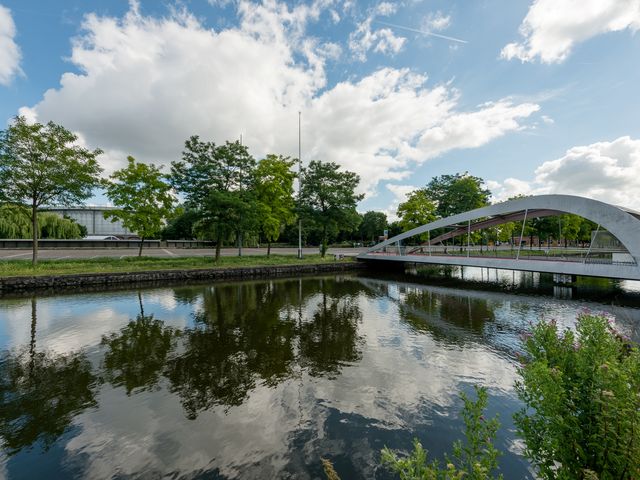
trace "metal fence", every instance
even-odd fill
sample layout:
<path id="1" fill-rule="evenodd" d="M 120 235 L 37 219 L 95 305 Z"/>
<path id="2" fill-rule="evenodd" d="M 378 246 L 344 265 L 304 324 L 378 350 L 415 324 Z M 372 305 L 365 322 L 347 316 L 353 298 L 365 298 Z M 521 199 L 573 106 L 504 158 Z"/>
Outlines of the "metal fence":
<path id="1" fill-rule="evenodd" d="M 139 248 L 140 244 L 140 240 L 87 240 L 79 239 L 75 240 L 43 239 L 38 242 L 39 248 L 44 249 L 107 249 L 130 248 Z M 209 248 L 214 246 L 213 242 L 192 240 L 144 240 L 143 249 L 160 248 Z M 0 239 L 0 249 L 32 249 L 32 240 L 26 239 Z"/>

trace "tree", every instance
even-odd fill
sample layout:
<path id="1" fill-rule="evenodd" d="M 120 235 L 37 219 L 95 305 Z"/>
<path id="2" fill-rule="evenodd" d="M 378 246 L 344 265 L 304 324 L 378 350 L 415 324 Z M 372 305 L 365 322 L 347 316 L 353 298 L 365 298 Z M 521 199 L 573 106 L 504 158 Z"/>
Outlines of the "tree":
<path id="1" fill-rule="evenodd" d="M 75 219 L 67 215 L 63 215 L 64 219 L 69 221 L 78 226 L 80 238 L 84 238 L 88 236 L 88 229 L 85 225 L 81 224 Z"/>
<path id="2" fill-rule="evenodd" d="M 190 240 L 195 237 L 194 226 L 199 217 L 198 212 L 192 209 L 186 209 L 180 206 L 175 208 L 166 225 L 161 232 L 161 238 L 164 240 Z"/>
<path id="3" fill-rule="evenodd" d="M 398 235 L 402 233 L 403 229 L 399 221 L 395 221 L 388 224 L 388 238 L 390 238 Z"/>
<path id="4" fill-rule="evenodd" d="M 0 133 L 0 202 L 29 207 L 32 226 L 33 252 L 32 259 L 33 267 L 38 263 L 38 211 L 43 206 L 54 204 L 66 205 L 79 204 L 91 196 L 93 188 L 99 185 L 99 175 L 101 170 L 95 158 L 102 153 L 99 149 L 91 151 L 76 144 L 78 137 L 67 129 L 52 122 L 45 125 L 38 123 L 28 124 L 25 117 L 18 116 L 8 128 Z"/>
<path id="5" fill-rule="evenodd" d="M 435 210 L 436 212 L 436 206 L 433 201 L 429 198 L 428 192 L 424 189 L 420 189 L 410 193 L 406 201 L 402 203 L 398 206 L 397 214 L 400 218 L 399 222 L 403 230 L 407 231 L 420 226 L 430 223 L 436 219 Z M 424 241 L 426 237 L 424 234 L 419 237 Z"/>
<path id="6" fill-rule="evenodd" d="M 569 246 L 568 245 L 568 241 L 577 241 L 579 238 L 580 230 L 583 220 L 581 216 L 570 214 L 564 214 L 559 217 L 561 231 L 562 237 L 565 243 L 565 247 Z"/>
<path id="7" fill-rule="evenodd" d="M 206 229 L 216 237 L 216 262 L 219 258 L 222 242 L 235 232 L 241 247 L 242 241 L 242 233 L 255 227 L 255 222 L 257 205 L 251 191 L 255 176 L 255 161 L 248 151 L 247 147 L 237 142 L 228 142 L 217 147 L 214 142 L 201 141 L 198 136 L 193 136 L 185 142 L 185 148 L 182 154 L 182 161 L 172 162 L 170 179 L 173 186 L 186 197 L 188 207 L 200 213 L 201 220 L 197 226 L 201 232 Z M 239 209 L 232 212 L 226 211 L 230 206 Z"/>
<path id="8" fill-rule="evenodd" d="M 504 243 L 510 241 L 516 232 L 519 225 L 522 225 L 515 222 L 507 222 L 496 227 L 496 234 L 497 240 Z"/>
<path id="9" fill-rule="evenodd" d="M 552 217 L 545 217 L 541 218 L 535 218 L 531 220 L 531 225 L 532 229 L 535 233 L 539 240 L 539 244 L 541 245 L 543 241 L 551 242 L 550 241 L 551 238 L 557 238 L 559 233 L 558 228 L 557 220 Z"/>
<path id="10" fill-rule="evenodd" d="M 293 221 L 294 217 L 293 181 L 296 175 L 291 169 L 295 162 L 288 157 L 273 155 L 267 155 L 267 157 L 259 162 L 255 175 L 256 179 L 255 186 L 257 201 L 259 206 L 261 230 L 268 243 L 267 257 L 270 255 L 271 243 L 278 238 L 283 227 Z"/>
<path id="11" fill-rule="evenodd" d="M 120 219 L 124 227 L 138 234 L 141 238 L 138 256 L 141 256 L 144 240 L 159 234 L 164 224 L 165 220 L 170 214 L 174 199 L 170 192 L 171 187 L 165 180 L 159 168 L 152 164 L 137 163 L 133 157 L 128 156 L 128 166 L 113 173 L 109 182 L 105 182 L 107 196 L 114 205 L 119 208 L 104 213 L 105 218 L 111 218 L 112 222 Z"/>
<path id="12" fill-rule="evenodd" d="M 382 235 L 387 227 L 387 217 L 383 212 L 371 211 L 367 211 L 363 216 L 360 226 L 360 231 L 362 238 L 372 242 L 377 240 L 378 237 Z"/>
<path id="13" fill-rule="evenodd" d="M 38 238 L 71 239 L 81 238 L 85 236 L 86 228 L 68 217 L 64 217 L 52 212 L 38 212 Z M 0 206 L 0 238 L 8 238 L 23 239 L 32 238 L 32 225 L 26 207 L 10 205 Z"/>
<path id="14" fill-rule="evenodd" d="M 241 236 L 242 232 L 255 230 L 259 220 L 259 214 L 256 201 L 252 191 L 242 190 L 244 191 L 211 191 L 201 204 L 200 217 L 194 226 L 194 230 L 201 235 L 210 235 L 217 240 L 215 260 L 219 259 L 221 246 L 223 241 L 231 239 L 234 233 L 239 244 L 239 254 L 242 240 Z"/>
<path id="15" fill-rule="evenodd" d="M 427 185 L 425 189 L 427 197 L 436 204 L 436 215 L 441 218 L 445 218 L 452 215 L 479 208 L 488 205 L 491 193 L 488 189 L 484 188 L 484 181 L 482 178 L 473 176 L 466 172 L 462 174 L 458 173 L 454 175 L 444 175 L 433 178 Z"/>
<path id="16" fill-rule="evenodd" d="M 592 236 L 592 232 L 597 231 L 598 227 L 596 223 L 582 217 L 578 234 L 578 239 L 583 245 L 583 247 L 585 243 L 590 243 Z"/>
<path id="17" fill-rule="evenodd" d="M 307 168 L 303 172 L 301 195 L 301 216 L 321 228 L 321 255 L 325 257 L 329 236 L 341 230 L 354 230 L 357 226 L 358 215 L 356 209 L 357 204 L 364 196 L 354 192 L 360 181 L 358 174 L 347 171 L 339 171 L 339 166 L 335 163 L 331 162 L 311 161 Z"/>

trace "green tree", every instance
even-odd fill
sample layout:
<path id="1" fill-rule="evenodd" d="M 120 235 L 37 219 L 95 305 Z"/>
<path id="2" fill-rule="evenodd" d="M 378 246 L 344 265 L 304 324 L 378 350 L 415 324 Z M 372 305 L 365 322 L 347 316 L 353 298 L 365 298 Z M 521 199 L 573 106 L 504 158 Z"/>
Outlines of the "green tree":
<path id="1" fill-rule="evenodd" d="M 285 225 L 290 224 L 295 216 L 294 211 L 293 182 L 296 175 L 291 169 L 296 162 L 288 157 L 284 157 L 277 155 L 266 155 L 268 156 L 259 162 L 255 174 L 256 179 L 255 186 L 257 200 L 259 207 L 259 221 L 262 232 L 268 243 L 267 257 L 270 255 L 271 243 L 277 239 Z"/>
<path id="2" fill-rule="evenodd" d="M 334 235 L 341 230 L 353 231 L 357 227 L 358 217 L 356 209 L 357 204 L 364 196 L 360 194 L 355 194 L 355 190 L 359 183 L 359 176 L 352 172 L 339 170 L 339 166 L 335 163 L 329 162 L 311 161 L 307 168 L 303 170 L 303 175 L 301 193 L 301 215 L 321 229 L 321 256 L 325 256 L 330 235 Z"/>
<path id="3" fill-rule="evenodd" d="M 559 234 L 558 226 L 557 221 L 552 217 L 546 217 L 542 218 L 536 218 L 531 220 L 531 225 L 532 231 L 534 231 L 539 240 L 540 245 L 545 241 L 550 242 L 551 238 L 557 238 Z"/>
<path id="4" fill-rule="evenodd" d="M 466 172 L 462 174 L 458 173 L 451 175 L 443 175 L 435 177 L 428 183 L 425 189 L 426 195 L 436 206 L 436 215 L 441 218 L 448 217 L 452 215 L 479 208 L 488 205 L 491 193 L 488 189 L 484 187 L 484 181 L 482 178 L 473 176 Z"/>
<path id="5" fill-rule="evenodd" d="M 497 240 L 504 243 L 505 242 L 511 241 L 512 237 L 517 233 L 519 235 L 518 227 L 521 227 L 521 223 L 513 222 L 506 222 L 506 223 L 496 226 L 496 236 Z"/>
<path id="6" fill-rule="evenodd" d="M 174 198 L 170 192 L 171 187 L 165 180 L 159 168 L 152 164 L 137 163 L 133 157 L 128 156 L 128 166 L 117 171 L 110 177 L 111 181 L 105 182 L 106 195 L 114 205 L 119 208 L 104 213 L 105 218 L 109 218 L 113 221 L 121 220 L 124 227 L 136 233 L 141 238 L 138 256 L 142 256 L 143 241 L 159 234 L 164 224 L 165 220 L 170 214 Z"/>
<path id="7" fill-rule="evenodd" d="M 0 202 L 16 205 L 25 206 L 30 209 L 32 228 L 33 249 L 32 262 L 35 267 L 38 259 L 38 212 L 41 207 L 54 204 L 66 205 L 79 204 L 91 196 L 94 187 L 98 186 L 101 169 L 95 159 L 102 153 L 99 149 L 91 151 L 76 144 L 78 137 L 67 129 L 52 122 L 45 125 L 38 123 L 29 124 L 23 116 L 18 116 L 8 128 L 0 133 Z"/>
<path id="8" fill-rule="evenodd" d="M 387 216 L 383 212 L 369 211 L 363 215 L 359 229 L 361 234 L 361 238 L 372 242 L 377 240 L 379 236 L 383 235 L 384 231 L 387 227 Z"/>
<path id="9" fill-rule="evenodd" d="M 259 222 L 259 213 L 257 209 L 257 203 L 253 191 L 247 190 L 235 191 L 211 191 L 201 205 L 200 217 L 194 226 L 195 231 L 201 235 L 216 237 L 216 262 L 219 258 L 222 241 L 233 239 L 234 234 L 239 246 L 239 253 L 241 255 L 242 233 L 255 230 Z"/>
<path id="10" fill-rule="evenodd" d="M 388 237 L 390 238 L 400 234 L 404 231 L 399 221 L 395 221 L 388 224 Z"/>
<path id="11" fill-rule="evenodd" d="M 187 207 L 193 209 L 199 213 L 201 220 L 196 227 L 200 232 L 206 231 L 216 237 L 216 249 L 215 260 L 219 259 L 222 243 L 235 232 L 241 248 L 243 233 L 256 227 L 257 204 L 252 191 L 255 175 L 255 161 L 248 151 L 247 147 L 237 142 L 227 142 L 223 145 L 216 146 L 214 142 L 203 141 L 197 136 L 192 136 L 185 143 L 181 161 L 172 163 L 170 180 L 173 186 L 186 197 Z"/>
<path id="12" fill-rule="evenodd" d="M 88 234 L 88 230 L 86 226 L 82 224 L 78 223 L 79 222 L 75 219 L 67 215 L 63 215 L 64 219 L 68 220 L 78 226 L 80 238 L 86 238 Z"/>
<path id="13" fill-rule="evenodd" d="M 538 468 L 542 479 L 619 479 L 628 480 L 640 478 L 640 349 L 617 334 L 604 316 L 585 313 L 578 318 L 575 334 L 572 330 L 559 331 L 555 322 L 540 322 L 533 327 L 532 335 L 525 341 L 525 355 L 519 373 L 521 379 L 516 385 L 516 391 L 526 407 L 515 416 L 516 425 L 526 444 L 525 453 Z"/>
<path id="14" fill-rule="evenodd" d="M 564 214 L 559 217 L 561 233 L 565 243 L 565 248 L 569 241 L 575 242 L 579 239 L 580 231 L 583 220 L 581 216 L 570 214 Z"/>
<path id="15" fill-rule="evenodd" d="M 404 232 L 420 226 L 430 223 L 436 219 L 436 205 L 430 198 L 428 192 L 424 189 L 420 189 L 414 191 L 409 194 L 407 200 L 398 206 L 397 214 L 400 218 L 399 222 Z M 426 233 L 420 236 L 420 240 L 426 240 Z"/>
<path id="16" fill-rule="evenodd" d="M 585 218 L 581 218 L 580 228 L 578 234 L 578 240 L 584 246 L 585 243 L 591 243 L 592 232 L 595 232 L 598 228 L 597 224 Z"/>
<path id="17" fill-rule="evenodd" d="M 83 237 L 83 228 L 86 232 L 86 227 L 80 225 L 70 218 L 62 217 L 54 212 L 38 212 L 38 238 L 69 239 L 74 239 Z M 0 238 L 8 238 L 23 239 L 32 238 L 32 225 L 26 207 L 10 205 L 0 206 Z"/>
<path id="18" fill-rule="evenodd" d="M 166 225 L 161 232 L 161 238 L 164 240 L 190 240 L 195 237 L 194 226 L 199 217 L 198 212 L 193 209 L 189 209 L 179 206 L 172 213 Z"/>

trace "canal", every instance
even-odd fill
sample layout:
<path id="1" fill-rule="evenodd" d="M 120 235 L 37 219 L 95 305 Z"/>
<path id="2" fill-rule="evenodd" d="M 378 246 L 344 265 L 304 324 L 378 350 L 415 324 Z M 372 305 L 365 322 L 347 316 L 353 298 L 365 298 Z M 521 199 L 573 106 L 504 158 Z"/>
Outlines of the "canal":
<path id="1" fill-rule="evenodd" d="M 209 479 L 324 478 L 320 458 L 330 458 L 343 479 L 394 478 L 378 463 L 382 446 L 407 450 L 416 436 L 434 457 L 441 457 L 461 435 L 459 392 L 472 393 L 474 384 L 489 388 L 489 416 L 499 413 L 501 424 L 496 444 L 504 453 L 499 462 L 505 478 L 533 478 L 511 418 L 521 406 L 514 392 L 521 336 L 540 318 L 552 318 L 571 329 L 577 314 L 586 308 L 614 315 L 617 329 L 637 340 L 640 335 L 640 294 L 637 283 L 581 280 L 576 286 L 556 286 L 544 275 L 473 269 L 438 272 L 426 268 L 396 275 L 365 273 L 53 295 L 0 298 L 0 478 L 205 478 Z"/>

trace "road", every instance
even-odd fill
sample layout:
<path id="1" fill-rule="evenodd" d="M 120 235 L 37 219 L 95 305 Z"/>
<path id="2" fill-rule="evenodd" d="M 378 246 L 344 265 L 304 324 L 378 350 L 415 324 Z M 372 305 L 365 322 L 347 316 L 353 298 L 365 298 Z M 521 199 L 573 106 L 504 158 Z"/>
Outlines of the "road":
<path id="1" fill-rule="evenodd" d="M 45 249 L 39 250 L 39 259 L 87 259 L 104 257 L 119 258 L 138 256 L 138 248 L 96 249 L 82 249 Z M 213 248 L 203 249 L 163 248 L 150 248 L 143 250 L 143 255 L 163 258 L 201 256 L 212 256 L 215 252 Z M 19 249 L 0 249 L 0 260 L 29 260 L 32 254 L 31 250 Z M 328 252 L 330 255 L 337 254 L 348 256 L 355 256 L 362 252 L 366 251 L 366 248 L 330 248 Z M 297 255 L 297 248 L 292 247 L 288 248 L 272 248 L 271 253 L 279 255 Z M 266 255 L 267 248 L 243 248 L 243 255 L 249 256 L 258 255 Z M 225 248 L 221 250 L 221 256 L 236 256 L 238 252 L 237 248 Z M 318 248 L 303 248 L 303 255 L 319 254 Z"/>

